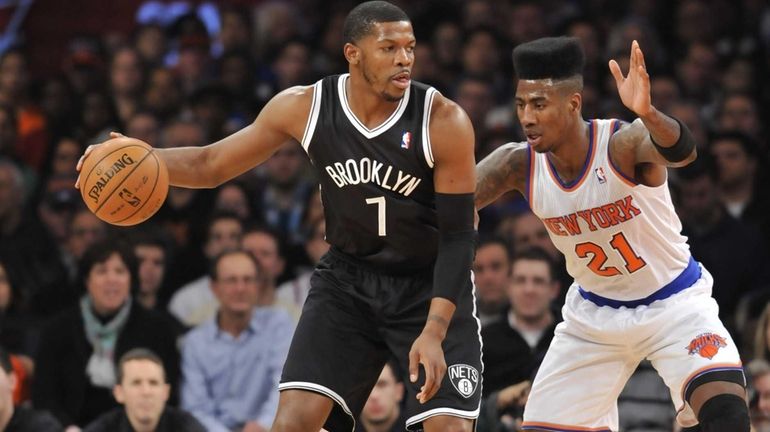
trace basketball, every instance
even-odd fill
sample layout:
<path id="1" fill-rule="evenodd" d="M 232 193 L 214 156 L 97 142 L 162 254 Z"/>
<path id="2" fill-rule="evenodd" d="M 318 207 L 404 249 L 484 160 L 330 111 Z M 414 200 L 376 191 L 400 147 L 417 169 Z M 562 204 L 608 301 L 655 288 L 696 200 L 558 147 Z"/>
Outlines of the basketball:
<path id="1" fill-rule="evenodd" d="M 88 207 L 98 218 L 113 225 L 124 226 L 136 225 L 150 218 L 162 205 L 167 195 L 169 184 L 167 167 L 162 159 L 157 156 L 152 147 L 140 140 L 126 137 L 120 137 L 109 140 L 93 149 L 85 160 L 81 169 L 80 191 L 83 199 Z"/>

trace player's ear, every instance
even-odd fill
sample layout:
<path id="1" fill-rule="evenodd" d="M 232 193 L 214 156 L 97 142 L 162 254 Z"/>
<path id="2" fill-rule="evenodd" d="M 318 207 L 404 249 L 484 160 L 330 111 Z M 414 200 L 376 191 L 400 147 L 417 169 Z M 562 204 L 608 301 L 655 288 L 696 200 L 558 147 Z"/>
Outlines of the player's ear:
<path id="1" fill-rule="evenodd" d="M 350 64 L 358 64 L 360 61 L 360 48 L 355 45 L 351 43 L 346 43 L 343 49 L 344 55 L 347 60 Z"/>
<path id="2" fill-rule="evenodd" d="M 580 112 L 582 107 L 582 94 L 578 92 L 576 92 L 571 94 L 570 99 L 570 107 L 573 112 Z"/>

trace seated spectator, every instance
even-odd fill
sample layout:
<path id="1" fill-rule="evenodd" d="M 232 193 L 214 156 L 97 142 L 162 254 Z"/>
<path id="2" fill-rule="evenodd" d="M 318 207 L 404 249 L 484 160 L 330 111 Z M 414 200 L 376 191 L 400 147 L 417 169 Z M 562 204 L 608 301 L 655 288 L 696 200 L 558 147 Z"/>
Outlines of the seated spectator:
<path id="1" fill-rule="evenodd" d="M 122 356 L 117 367 L 117 382 L 113 390 L 114 397 L 123 407 L 117 408 L 102 415 L 84 429 L 84 432 L 205 432 L 203 426 L 189 413 L 166 405 L 169 399 L 170 391 L 162 361 L 156 354 L 149 350 L 141 348 L 131 350 Z"/>
<path id="2" fill-rule="evenodd" d="M 34 339 L 35 323 L 28 315 L 19 311 L 17 303 L 18 294 L 15 290 L 13 278 L 7 265 L 0 258 L 0 346 L 5 347 L 10 354 L 11 361 L 16 377 L 16 384 L 13 394 L 14 403 L 18 404 L 29 399 L 31 380 L 31 376 L 34 370 L 34 363 L 30 356 L 32 349 L 32 340 Z"/>
<path id="3" fill-rule="evenodd" d="M 147 309 L 151 309 L 162 310 L 159 306 L 159 293 L 162 288 L 168 263 L 168 249 L 161 232 L 144 230 L 137 232 L 132 241 L 133 246 L 133 250 L 138 262 L 138 267 L 139 289 L 136 294 L 136 298 L 139 303 Z"/>
<path id="4" fill-rule="evenodd" d="M 401 406 L 404 395 L 404 385 L 399 379 L 400 374 L 397 374 L 395 364 L 389 362 L 383 369 L 360 415 L 360 420 L 356 425 L 355 432 L 400 432 L 405 430 L 407 417 Z"/>
<path id="5" fill-rule="evenodd" d="M 490 430 L 495 430 L 506 417 L 520 418 L 523 413 L 522 394 L 530 387 L 521 383 L 530 380 L 539 366 L 553 337 L 558 318 L 551 309 L 551 304 L 558 294 L 560 289 L 552 259 L 546 252 L 538 248 L 534 248 L 517 253 L 512 260 L 511 282 L 507 291 L 510 307 L 503 318 L 482 329 L 484 369 L 483 373 L 484 383 L 483 389 L 484 399 L 482 410 L 483 421 L 488 423 Z"/>
<path id="6" fill-rule="evenodd" d="M 194 327 L 214 317 L 218 306 L 217 300 L 212 291 L 210 275 L 206 274 L 179 288 L 170 301 L 168 308 L 171 314 L 183 324 L 188 327 Z M 221 253 L 238 248 L 242 235 L 243 228 L 242 222 L 234 213 L 216 213 L 210 220 L 207 231 L 207 238 L 203 248 L 206 257 L 209 263 Z"/>
<path id="7" fill-rule="evenodd" d="M 511 270 L 510 260 L 511 256 L 509 245 L 501 238 L 488 238 L 479 242 L 476 252 L 473 268 L 474 278 L 476 289 L 476 299 L 479 318 L 483 327 L 502 318 L 504 312 L 508 310 L 509 304 L 506 292 L 510 282 Z"/>
<path id="8" fill-rule="evenodd" d="M 12 394 L 16 385 L 17 378 L 11 364 L 11 359 L 7 352 L 0 346 L 0 430 L 6 432 L 60 432 L 62 428 L 58 421 L 48 412 L 34 410 L 24 407 L 18 407 L 14 405 Z"/>
<path id="9" fill-rule="evenodd" d="M 310 289 L 310 280 L 313 273 L 312 269 L 308 269 L 296 278 L 280 285 L 277 290 L 276 295 L 276 304 L 283 308 L 287 309 L 295 320 L 297 322 Z M 305 251 L 312 263 L 316 265 L 324 254 L 328 251 L 330 246 L 325 239 L 325 220 L 319 217 L 312 225 L 312 231 L 305 244 Z"/>
<path id="10" fill-rule="evenodd" d="M 290 314 L 294 313 L 291 309 L 291 305 L 276 304 L 276 287 L 278 279 L 284 271 L 285 267 L 285 263 L 283 249 L 283 245 L 277 233 L 269 228 L 256 226 L 247 229 L 242 238 L 241 243 L 241 248 L 251 254 L 258 263 L 263 272 L 263 277 L 264 285 L 261 289 L 258 301 L 258 306 L 269 306 L 276 305 L 280 307 L 286 306 Z"/>
<path id="11" fill-rule="evenodd" d="M 110 392 L 116 382 L 115 360 L 131 349 L 141 347 L 152 349 L 162 358 L 172 386 L 177 383 L 179 358 L 176 346 L 176 336 L 167 319 L 132 301 L 131 293 L 136 291 L 138 283 L 136 259 L 128 245 L 109 238 L 91 245 L 81 259 L 80 272 L 86 291 L 77 305 L 66 309 L 46 323 L 41 333 L 39 348 L 35 359 L 36 377 L 33 387 L 33 402 L 36 407 L 49 410 L 65 425 L 82 427 L 104 412 L 117 406 Z"/>
<path id="12" fill-rule="evenodd" d="M 293 332 L 293 323 L 286 313 L 278 309 L 255 307 L 264 284 L 259 265 L 250 253 L 239 251 L 227 251 L 216 258 L 212 266 L 212 288 L 220 303 L 218 315 L 191 331 L 185 339 L 182 357 L 183 383 L 181 391 L 182 407 L 190 412 L 211 432 L 228 432 L 232 430 L 266 431 L 270 428 L 277 409 L 279 396 L 278 384 Z"/>
<path id="13" fill-rule="evenodd" d="M 747 366 L 747 369 L 750 380 L 750 384 L 749 388 L 753 391 L 753 396 L 750 396 L 749 405 L 752 431 L 759 432 L 766 432 L 770 431 L 770 365 L 767 360 L 763 359 L 752 360 Z"/>

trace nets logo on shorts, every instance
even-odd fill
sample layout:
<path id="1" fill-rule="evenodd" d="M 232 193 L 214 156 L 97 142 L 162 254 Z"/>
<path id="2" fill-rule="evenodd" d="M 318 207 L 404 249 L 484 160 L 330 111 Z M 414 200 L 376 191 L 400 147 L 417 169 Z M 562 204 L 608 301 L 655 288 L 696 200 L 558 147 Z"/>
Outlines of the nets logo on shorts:
<path id="1" fill-rule="evenodd" d="M 703 333 L 694 338 L 687 347 L 689 354 L 690 355 L 698 354 L 705 358 L 712 359 L 718 352 L 720 348 L 728 346 L 725 338 L 719 335 L 712 333 Z"/>
<path id="2" fill-rule="evenodd" d="M 474 394 L 478 386 L 479 380 L 479 376 L 478 372 L 474 367 L 464 364 L 455 364 L 448 367 L 448 375 L 451 382 L 454 387 L 463 397 L 467 398 Z"/>

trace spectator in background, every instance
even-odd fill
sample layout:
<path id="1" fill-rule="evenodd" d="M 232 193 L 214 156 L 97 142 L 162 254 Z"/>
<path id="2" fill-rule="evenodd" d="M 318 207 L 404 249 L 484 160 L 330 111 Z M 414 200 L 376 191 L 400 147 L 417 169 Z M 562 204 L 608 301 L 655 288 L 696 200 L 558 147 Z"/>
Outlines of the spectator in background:
<path id="1" fill-rule="evenodd" d="M 235 181 L 231 181 L 222 185 L 217 188 L 214 203 L 214 207 L 215 211 L 231 212 L 238 216 L 242 221 L 252 220 L 252 207 L 249 193 L 243 184 Z"/>
<path id="2" fill-rule="evenodd" d="M 509 309 L 509 301 L 507 295 L 507 290 L 511 280 L 511 256 L 510 247 L 502 238 L 488 238 L 480 241 L 477 247 L 474 263 L 472 268 L 475 282 L 477 310 L 482 328 L 501 319 L 504 311 Z"/>
<path id="3" fill-rule="evenodd" d="M 77 111 L 75 107 L 77 104 L 77 99 L 67 79 L 62 75 L 58 75 L 45 81 L 41 87 L 39 99 L 40 108 L 45 116 L 50 136 L 54 138 L 73 135 Z"/>
<path id="4" fill-rule="evenodd" d="M 717 110 L 717 115 L 716 119 L 717 127 L 720 131 L 740 131 L 748 136 L 752 139 L 761 141 L 763 138 L 762 123 L 757 102 L 751 95 L 744 93 L 732 93 L 724 96 Z"/>
<path id="5" fill-rule="evenodd" d="M 278 383 L 293 331 L 293 323 L 286 313 L 277 309 L 255 307 L 265 283 L 259 265 L 249 252 L 231 250 L 221 254 L 212 262 L 212 288 L 220 305 L 218 314 L 190 332 L 185 339 L 182 360 L 184 379 L 182 389 L 182 407 L 190 412 L 211 432 L 227 432 L 234 430 L 265 432 L 270 429 L 278 404 Z"/>
<path id="6" fill-rule="evenodd" d="M 710 141 L 709 152 L 716 162 L 718 173 L 718 184 L 720 200 L 730 215 L 736 218 L 752 224 L 761 229 L 765 227 L 765 239 L 770 240 L 770 224 L 768 216 L 770 212 L 770 199 L 759 179 L 760 168 L 759 150 L 755 142 L 747 135 L 740 132 L 734 131 L 713 135 Z"/>
<path id="7" fill-rule="evenodd" d="M 458 81 L 455 92 L 454 99 L 465 111 L 472 122 L 476 138 L 476 147 L 479 151 L 480 144 L 486 138 L 487 132 L 487 116 L 494 107 L 495 99 L 493 86 L 487 79 L 476 76 L 465 76 Z"/>
<path id="8" fill-rule="evenodd" d="M 707 152 L 708 141 L 707 130 L 706 126 L 701 115 L 699 107 L 695 103 L 684 101 L 674 102 L 670 107 L 670 114 L 684 123 L 691 131 L 696 142 L 698 152 Z M 676 172 L 675 169 L 669 172 Z"/>
<path id="9" fill-rule="evenodd" d="M 547 36 L 548 28 L 546 22 L 545 13 L 541 4 L 534 1 L 524 1 L 515 3 L 508 11 L 508 16 L 506 28 L 508 32 L 508 39 L 513 46 Z"/>
<path id="10" fill-rule="evenodd" d="M 310 81 L 314 78 L 311 73 L 311 50 L 309 44 L 299 39 L 295 39 L 286 42 L 279 47 L 272 62 L 271 69 L 275 77 L 275 90 L 278 92 L 293 86 L 304 84 Z"/>
<path id="11" fill-rule="evenodd" d="M 396 364 L 390 360 L 383 369 L 374 387 L 361 412 L 359 421 L 356 425 L 355 432 L 400 432 L 405 430 L 406 420 L 405 412 L 400 408 L 405 392 L 403 383 L 399 379 L 400 375 L 395 372 Z"/>
<path id="12" fill-rule="evenodd" d="M 0 259 L 0 346 L 6 349 L 11 355 L 11 362 L 16 375 L 16 383 L 13 394 L 13 401 L 17 405 L 28 400 L 30 396 L 31 381 L 34 370 L 34 363 L 31 356 L 34 351 L 34 340 L 36 339 L 38 322 L 29 315 L 20 310 L 19 297 L 12 271 Z"/>
<path id="13" fill-rule="evenodd" d="M 268 226 L 273 229 L 293 247 L 301 245 L 303 240 L 301 225 L 308 197 L 312 193 L 313 185 L 304 177 L 308 161 L 300 144 L 290 139 L 264 163 L 266 177 L 258 193 L 257 204 L 261 211 Z"/>
<path id="14" fill-rule="evenodd" d="M 328 252 L 330 246 L 325 239 L 325 221 L 322 217 L 316 219 L 311 225 L 311 231 L 305 242 L 305 251 L 313 268 L 308 268 L 299 274 L 295 279 L 285 282 L 278 287 L 276 293 L 276 304 L 290 312 L 296 323 L 297 322 L 310 289 L 310 279 L 313 273 L 313 269 L 318 263 L 323 255 Z"/>
<path id="15" fill-rule="evenodd" d="M 210 319 L 215 316 L 218 306 L 217 300 L 212 290 L 211 280 L 209 274 L 205 274 L 178 289 L 171 299 L 168 308 L 171 314 L 183 324 L 188 327 L 194 327 Z M 224 252 L 237 249 L 240 244 L 243 233 L 243 223 L 237 216 L 231 213 L 218 213 L 211 217 L 207 231 L 207 239 L 204 245 L 204 254 L 210 266 L 216 257 Z"/>
<path id="16" fill-rule="evenodd" d="M 62 137 L 56 141 L 53 147 L 49 162 L 47 165 L 46 174 L 49 176 L 71 177 L 76 178 L 78 173 L 75 168 L 79 158 L 83 150 L 82 146 L 74 138 L 68 137 Z"/>
<path id="17" fill-rule="evenodd" d="M 86 250 L 94 243 L 103 239 L 107 235 L 108 225 L 97 217 L 89 210 L 83 207 L 79 207 L 73 215 L 68 231 L 68 236 L 66 244 L 66 254 L 64 260 L 65 265 L 69 267 L 71 274 L 71 281 L 80 275 L 77 274 L 78 264 L 82 258 Z"/>
<path id="18" fill-rule="evenodd" d="M 144 82 L 144 72 L 141 59 L 137 51 L 128 45 L 120 48 L 113 54 L 110 65 L 110 92 L 113 98 L 115 104 L 119 122 L 122 124 L 127 124 L 129 120 L 139 108 L 141 93 L 143 89 Z"/>
<path id="19" fill-rule="evenodd" d="M 279 277 L 284 273 L 285 267 L 285 261 L 283 253 L 281 240 L 278 234 L 268 228 L 256 226 L 246 229 L 241 239 L 240 243 L 241 249 L 251 254 L 258 263 L 262 271 L 263 284 L 257 304 L 261 306 L 269 306 L 276 305 L 276 288 Z M 289 307 L 288 312 L 291 314 L 296 314 L 289 305 L 278 305 Z"/>
<path id="20" fill-rule="evenodd" d="M 16 385 L 17 377 L 12 367 L 10 357 L 4 349 L 0 346 L 0 430 L 7 432 L 61 432 L 62 427 L 56 419 L 48 412 L 33 410 L 29 408 L 20 406 L 14 406 L 12 394 Z"/>
<path id="21" fill-rule="evenodd" d="M 250 52 L 253 35 L 251 21 L 248 10 L 244 8 L 224 6 L 220 10 L 220 20 L 221 28 L 218 37 L 218 52 L 223 53 L 239 50 Z"/>
<path id="22" fill-rule="evenodd" d="M 141 60 L 142 64 L 148 67 L 154 67 L 161 66 L 167 49 L 167 42 L 164 30 L 161 26 L 154 24 L 145 24 L 137 27 L 134 32 L 133 37 L 133 45 Z"/>
<path id="23" fill-rule="evenodd" d="M 732 217 L 720 202 L 714 165 L 707 155 L 701 155 L 695 162 L 679 170 L 679 205 L 677 209 L 683 224 L 682 234 L 688 237 L 688 241 L 693 257 L 709 269 L 714 279 L 713 296 L 719 305 L 719 313 L 726 325 L 733 326 L 733 315 L 740 298 L 751 290 L 761 287 L 769 279 L 767 261 L 767 250 L 757 229 Z"/>
<path id="24" fill-rule="evenodd" d="M 120 129 L 118 116 L 114 102 L 109 94 L 98 91 L 90 91 L 83 96 L 83 103 L 80 120 L 80 126 L 76 137 L 78 140 L 87 144 L 93 144 L 101 142 L 109 138 L 109 132 Z"/>
<path id="25" fill-rule="evenodd" d="M 170 395 L 170 386 L 167 379 L 162 360 L 150 350 L 142 348 L 136 348 L 127 352 L 120 358 L 117 368 L 117 382 L 113 390 L 114 398 L 123 406 L 103 414 L 85 428 L 83 432 L 205 432 L 206 430 L 193 416 L 186 412 L 166 405 Z"/>
<path id="26" fill-rule="evenodd" d="M 146 108 L 151 112 L 157 116 L 160 121 L 168 121 L 181 111 L 183 98 L 182 93 L 181 86 L 172 71 L 161 67 L 157 67 L 150 72 L 148 82 L 147 88 L 144 94 L 144 103 Z"/>
<path id="27" fill-rule="evenodd" d="M 65 274 L 61 266 L 57 249 L 52 247 L 53 241 L 42 224 L 34 216 L 25 214 L 25 194 L 22 173 L 14 163 L 0 157 L 0 257 L 7 265 L 17 271 L 18 280 L 19 300 L 23 310 L 28 313 L 50 313 L 62 306 L 60 292 L 67 283 Z"/>
<path id="28" fill-rule="evenodd" d="M 487 430 L 495 430 L 502 417 L 520 418 L 523 414 L 522 394 L 529 385 L 523 383 L 532 380 L 554 335 L 554 330 L 559 319 L 552 311 L 551 304 L 558 294 L 560 289 L 551 257 L 543 249 L 533 248 L 518 253 L 513 257 L 510 284 L 507 290 L 509 309 L 503 313 L 503 319 L 495 322 L 482 329 L 484 369 L 484 410 L 480 416 L 489 425 Z"/>
<path id="29" fill-rule="evenodd" d="M 555 266 L 556 278 L 559 282 L 560 288 L 560 293 L 557 298 L 554 306 L 560 307 L 564 302 L 567 290 L 573 284 L 573 279 L 568 273 L 566 269 L 566 262 L 563 254 L 554 245 L 543 223 L 530 209 L 515 216 L 508 222 L 504 221 L 499 226 L 499 234 L 511 244 L 514 245 L 514 253 L 534 247 L 544 250 L 551 258 Z"/>
<path id="30" fill-rule="evenodd" d="M 126 122 L 126 135 L 155 145 L 159 145 L 160 125 L 159 121 L 155 115 L 148 111 L 136 110 Z"/>
<path id="31" fill-rule="evenodd" d="M 758 318 L 753 337 L 753 355 L 749 358 L 756 359 L 761 359 L 770 362 L 770 303 L 765 303 L 762 312 Z"/>
<path id="32" fill-rule="evenodd" d="M 148 230 L 145 226 L 145 230 L 137 232 L 131 236 L 132 240 L 133 250 L 138 262 L 138 276 L 139 280 L 138 289 L 135 297 L 139 304 L 149 310 L 165 311 L 159 297 L 164 281 L 167 268 L 169 264 L 169 250 L 160 232 Z"/>
<path id="33" fill-rule="evenodd" d="M 176 335 L 166 319 L 132 301 L 131 292 L 136 291 L 138 282 L 136 260 L 129 245 L 114 239 L 106 239 L 91 246 L 81 258 L 80 274 L 86 291 L 77 305 L 64 310 L 49 320 L 43 328 L 36 358 L 36 377 L 33 387 L 33 402 L 36 407 L 50 410 L 63 425 L 82 427 L 116 405 L 110 391 L 116 383 L 115 361 L 132 348 L 143 347 L 152 349 L 162 358 L 172 386 L 176 385 L 179 374 L 179 357 L 176 347 Z"/>
<path id="34" fill-rule="evenodd" d="M 4 52 L 0 58 L 0 102 L 13 108 L 15 112 L 16 126 L 16 144 L 15 153 L 22 162 L 38 172 L 42 169 L 47 155 L 49 143 L 46 121 L 42 111 L 34 103 L 30 96 L 29 82 L 31 74 L 29 70 L 27 56 L 20 49 L 11 49 Z"/>
<path id="35" fill-rule="evenodd" d="M 686 53 L 683 59 L 676 64 L 678 82 L 682 84 L 683 95 L 687 98 L 696 102 L 702 105 L 706 105 L 713 96 L 718 82 L 718 58 L 712 46 L 702 43 L 693 43 L 687 48 Z"/>
<path id="36" fill-rule="evenodd" d="M 207 142 L 215 142 L 222 138 L 229 132 L 224 130 L 230 111 L 230 103 L 228 91 L 222 84 L 210 84 L 201 86 L 194 91 L 190 96 L 189 103 L 192 114 L 195 121 L 204 128 Z"/>
<path id="37" fill-rule="evenodd" d="M 750 380 L 750 387 L 753 391 L 753 395 L 749 401 L 750 414 L 752 429 L 755 432 L 770 432 L 770 364 L 767 359 L 755 359 L 747 365 L 747 369 Z"/>

